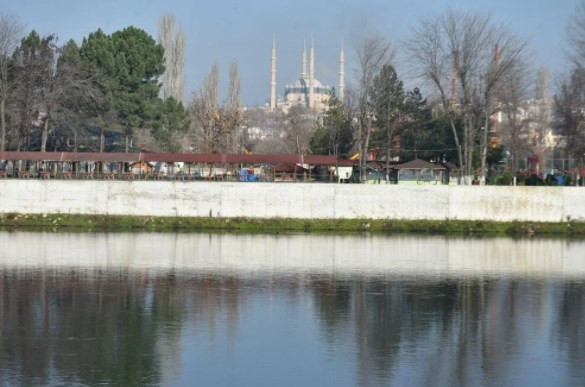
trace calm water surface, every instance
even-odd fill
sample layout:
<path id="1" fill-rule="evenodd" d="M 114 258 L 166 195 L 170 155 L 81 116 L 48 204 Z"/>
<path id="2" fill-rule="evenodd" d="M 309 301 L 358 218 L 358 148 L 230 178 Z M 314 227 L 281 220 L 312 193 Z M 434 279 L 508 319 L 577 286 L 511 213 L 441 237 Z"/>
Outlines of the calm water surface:
<path id="1" fill-rule="evenodd" d="M 442 237 L 289 235 L 285 236 L 181 234 L 85 234 L 1 232 L 0 241 L 0 385 L 35 385 L 54 384 L 298 386 L 347 385 L 485 385 L 538 386 L 585 385 L 585 242 L 559 240 L 463 239 Z"/>

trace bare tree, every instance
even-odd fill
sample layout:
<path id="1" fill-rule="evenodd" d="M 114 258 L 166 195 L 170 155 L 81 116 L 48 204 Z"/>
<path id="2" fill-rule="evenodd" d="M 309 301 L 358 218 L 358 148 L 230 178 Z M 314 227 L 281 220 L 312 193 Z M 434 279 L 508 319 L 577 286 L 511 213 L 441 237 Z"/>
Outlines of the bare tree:
<path id="1" fill-rule="evenodd" d="M 228 105 L 232 109 L 236 110 L 240 108 L 241 104 L 241 82 L 239 72 L 239 67 L 237 61 L 235 61 L 231 63 L 230 62 L 229 77 Z"/>
<path id="2" fill-rule="evenodd" d="M 14 79 L 10 75 L 13 65 L 12 54 L 17 47 L 22 35 L 24 27 L 14 15 L 4 13 L 0 12 L 0 151 L 6 150 L 6 136 L 7 132 L 6 121 L 6 106 L 9 95 L 14 85 Z"/>
<path id="3" fill-rule="evenodd" d="M 96 82 L 97 78 L 96 72 L 90 71 L 81 61 L 79 54 L 79 47 L 72 41 L 62 47 L 54 45 L 49 46 L 51 51 L 46 54 L 42 67 L 39 106 L 41 113 L 42 128 L 41 132 L 40 151 L 46 151 L 48 139 L 58 125 L 64 124 L 74 116 L 83 114 L 83 110 L 99 103 L 101 96 Z M 74 148 L 77 149 L 78 137 L 78 129 L 74 128 Z"/>
<path id="4" fill-rule="evenodd" d="M 585 149 L 584 143 L 585 139 L 585 0 L 582 0 L 577 6 L 572 18 L 567 25 L 567 35 L 569 46 L 567 50 L 567 56 L 573 65 L 569 75 L 565 76 L 561 83 L 559 92 L 555 97 L 556 126 L 564 137 L 565 149 L 567 158 L 572 157 L 579 160 L 583 160 Z"/>
<path id="5" fill-rule="evenodd" d="M 373 128 L 374 116 L 374 108 L 372 102 L 375 78 L 379 73 L 383 66 L 391 62 L 393 55 L 390 45 L 383 37 L 375 36 L 365 39 L 356 46 L 356 53 L 358 61 L 357 76 L 359 109 L 357 131 L 355 138 L 360 156 L 360 180 L 364 181 L 366 177 L 365 170 L 368 152 L 369 143 Z"/>
<path id="6" fill-rule="evenodd" d="M 302 105 L 293 105 L 285 115 L 281 117 L 281 128 L 283 131 L 283 140 L 285 147 L 286 153 L 303 154 L 308 154 L 310 142 L 316 127 L 316 118 L 309 109 Z"/>
<path id="7" fill-rule="evenodd" d="M 553 113 L 554 101 L 549 95 L 549 73 L 547 68 L 540 68 L 537 72 L 536 77 L 536 81 L 534 106 L 530 113 L 529 120 L 530 118 L 531 134 L 530 145 L 532 154 L 538 156 L 539 162 L 539 170 L 543 171 L 552 152 L 553 145 L 551 142 L 553 131 L 552 127 L 553 121 Z"/>
<path id="8" fill-rule="evenodd" d="M 564 138 L 566 155 L 569 158 L 582 159 L 585 151 L 585 69 L 579 68 L 575 68 L 570 77 L 562 82 L 559 93 L 555 97 L 555 102 L 556 124 Z"/>
<path id="9" fill-rule="evenodd" d="M 184 91 L 185 87 L 184 70 L 185 42 L 185 36 L 184 31 L 182 27 L 180 27 L 175 37 L 174 49 L 175 53 L 174 54 L 173 73 L 174 83 L 173 96 L 179 101 L 184 101 Z"/>
<path id="10" fill-rule="evenodd" d="M 241 139 L 242 145 L 244 151 L 252 151 L 258 153 L 264 153 L 279 154 L 287 152 L 283 139 L 285 133 L 283 129 L 285 120 L 285 116 L 281 110 L 271 111 L 261 108 L 249 109 L 245 112 L 243 119 L 243 134 Z"/>
<path id="11" fill-rule="evenodd" d="M 529 101 L 529 90 L 532 80 L 527 71 L 524 63 L 517 63 L 513 68 L 502 77 L 502 87 L 499 88 L 499 105 L 503 120 L 501 135 L 502 142 L 511 153 L 512 162 L 511 169 L 513 174 L 517 173 L 519 169 L 519 161 L 527 156 L 530 151 L 529 143 L 530 133 L 530 119 L 531 107 Z"/>
<path id="12" fill-rule="evenodd" d="M 242 123 L 241 104 L 241 82 L 239 73 L 239 69 L 237 61 L 235 61 L 230 64 L 229 73 L 229 79 L 228 98 L 227 102 L 222 110 L 224 133 L 224 137 L 226 141 L 225 149 L 230 152 L 236 152 L 239 147 L 239 142 L 237 137 L 239 133 L 239 129 Z"/>
<path id="13" fill-rule="evenodd" d="M 567 38 L 569 45 L 567 49 L 567 55 L 576 67 L 583 67 L 585 64 L 585 1 L 581 0 L 567 25 L 566 32 Z"/>
<path id="14" fill-rule="evenodd" d="M 217 152 L 219 147 L 218 141 L 218 135 L 216 130 L 219 112 L 218 99 L 219 65 L 214 63 L 209 74 L 205 77 L 202 89 L 197 93 L 194 92 L 190 108 L 194 118 L 194 128 L 195 132 L 200 134 L 201 141 L 198 141 L 198 150 L 204 152 Z M 200 137 L 196 135 L 195 138 Z"/>
<path id="15" fill-rule="evenodd" d="M 47 36 L 42 38 L 33 30 L 27 37 L 23 38 L 13 55 L 13 75 L 15 88 L 11 102 L 15 115 L 13 126 L 14 131 L 13 136 L 17 141 L 16 150 L 30 150 L 31 142 L 36 140 L 35 135 L 38 128 L 42 126 L 43 111 L 42 106 L 47 80 L 52 69 L 53 59 L 53 52 L 51 46 L 54 40 L 54 36 Z"/>
<path id="16" fill-rule="evenodd" d="M 181 26 L 177 32 L 175 32 L 176 17 L 171 14 L 165 14 L 159 18 L 158 35 L 158 42 L 163 46 L 165 54 L 165 71 L 162 78 L 162 85 L 160 93 L 162 99 L 166 99 L 172 97 L 179 101 L 183 101 L 185 84 L 184 75 L 184 62 L 185 40 L 184 32 Z"/>
<path id="17" fill-rule="evenodd" d="M 241 89 L 241 84 L 237 62 L 232 62 L 229 71 L 229 86 L 227 98 L 223 103 L 219 104 L 218 99 L 219 67 L 217 63 L 213 64 L 210 74 L 205 78 L 203 87 L 198 93 L 194 93 L 190 107 L 190 111 L 194 118 L 192 130 L 190 136 L 196 140 L 198 132 L 202 141 L 196 141 L 198 150 L 205 152 L 236 152 L 240 149 L 238 137 L 243 120 L 240 97 Z"/>
<path id="18" fill-rule="evenodd" d="M 45 112 L 41 142 L 41 149 L 46 150 L 49 135 L 60 128 L 67 128 L 73 137 L 73 150 L 78 151 L 80 130 L 87 125 L 89 119 L 97 116 L 97 110 L 103 102 L 103 96 L 98 83 L 98 71 L 82 61 L 79 48 L 75 41 L 71 40 L 62 47 L 55 46 L 55 62 L 47 80 L 43 104 Z"/>
<path id="19" fill-rule="evenodd" d="M 423 21 L 414 29 L 412 38 L 407 42 L 406 47 L 410 54 L 410 62 L 418 77 L 428 82 L 439 94 L 443 108 L 448 115 L 455 142 L 458 148 L 459 163 L 464 175 L 463 184 L 468 184 L 473 176 L 473 156 L 476 148 L 479 143 L 481 165 L 480 180 L 485 181 L 489 120 L 498 107 L 491 104 L 493 93 L 502 78 L 520 58 L 526 54 L 526 42 L 508 31 L 504 26 L 495 25 L 489 16 L 479 15 L 471 13 L 460 13 L 449 10 L 444 14 Z M 462 137 L 455 126 L 457 115 L 461 118 L 463 129 Z M 454 84 L 456 78 L 458 88 L 449 95 L 450 83 Z"/>

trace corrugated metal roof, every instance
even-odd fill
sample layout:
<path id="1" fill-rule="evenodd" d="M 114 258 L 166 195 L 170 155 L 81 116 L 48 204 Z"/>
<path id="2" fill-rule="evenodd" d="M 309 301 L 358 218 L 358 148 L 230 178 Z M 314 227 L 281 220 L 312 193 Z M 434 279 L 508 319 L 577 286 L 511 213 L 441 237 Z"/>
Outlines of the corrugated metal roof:
<path id="1" fill-rule="evenodd" d="M 417 159 L 413 160 L 405 163 L 394 166 L 394 168 L 399 169 L 425 169 L 444 170 L 447 168 L 446 167 L 440 164 L 431 163 L 423 160 Z"/>

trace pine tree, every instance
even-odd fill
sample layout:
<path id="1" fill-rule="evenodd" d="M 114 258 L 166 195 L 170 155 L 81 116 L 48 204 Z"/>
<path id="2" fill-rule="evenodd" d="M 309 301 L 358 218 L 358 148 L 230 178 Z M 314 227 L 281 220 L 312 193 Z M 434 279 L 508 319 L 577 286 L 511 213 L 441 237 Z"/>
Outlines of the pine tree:
<path id="1" fill-rule="evenodd" d="M 401 122 L 405 118 L 406 108 L 405 102 L 406 97 L 402 81 L 399 79 L 396 71 L 392 65 L 387 64 L 381 67 L 380 73 L 375 77 L 372 99 L 376 132 L 374 133 L 373 146 L 383 150 L 387 164 L 394 155 L 393 152 L 398 134 L 398 128 Z"/>
<path id="2" fill-rule="evenodd" d="M 81 48 L 81 56 L 87 61 L 96 65 L 104 73 L 101 81 L 107 104 L 105 109 L 110 111 L 115 118 L 115 122 L 125 135 L 125 151 L 130 149 L 130 139 L 135 129 L 148 126 L 150 121 L 158 114 L 157 109 L 161 106 L 158 101 L 159 85 L 158 78 L 164 71 L 164 50 L 151 36 L 144 31 L 133 27 L 128 27 L 109 36 L 98 30 L 83 41 Z"/>
<path id="3" fill-rule="evenodd" d="M 353 139 L 351 129 L 347 119 L 345 115 L 343 102 L 336 96 L 335 88 L 331 90 L 326 109 L 323 115 L 323 124 L 318 127 L 311 139 L 310 146 L 311 153 L 316 154 L 325 154 L 338 156 L 347 154 L 350 150 L 353 144 Z"/>

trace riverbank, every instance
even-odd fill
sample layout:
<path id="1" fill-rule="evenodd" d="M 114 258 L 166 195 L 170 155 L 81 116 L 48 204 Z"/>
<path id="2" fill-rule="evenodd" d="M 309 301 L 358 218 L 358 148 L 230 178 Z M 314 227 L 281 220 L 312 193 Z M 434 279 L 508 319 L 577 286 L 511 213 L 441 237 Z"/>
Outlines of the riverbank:
<path id="1" fill-rule="evenodd" d="M 6 213 L 0 215 L 0 227 L 4 229 L 52 229 L 83 231 L 181 231 L 185 232 L 210 231 L 242 232 L 249 233 L 312 232 L 331 232 L 335 233 L 352 232 L 390 233 L 455 234 L 488 235 L 516 235 L 520 236 L 541 235 L 550 235 L 580 237 L 585 237 L 585 222 L 508 222 L 439 220 L 391 220 L 369 219 L 298 219 L 280 218 L 270 219 L 248 218 L 177 217 L 126 216 L 116 215 L 79 215 L 57 214 L 26 214 Z"/>

